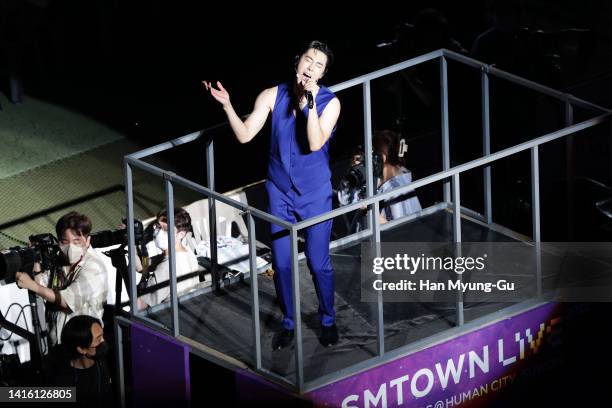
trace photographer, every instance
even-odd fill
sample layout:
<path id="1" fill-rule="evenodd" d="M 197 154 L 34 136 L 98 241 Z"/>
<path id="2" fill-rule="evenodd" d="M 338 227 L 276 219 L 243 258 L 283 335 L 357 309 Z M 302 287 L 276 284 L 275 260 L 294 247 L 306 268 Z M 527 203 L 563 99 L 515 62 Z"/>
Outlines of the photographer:
<path id="1" fill-rule="evenodd" d="M 191 218 L 188 212 L 182 208 L 175 208 L 174 215 L 174 222 L 176 270 L 177 279 L 179 277 L 199 270 L 198 262 L 194 252 L 186 248 L 185 240 L 187 235 L 192 229 L 191 222 Z M 147 281 L 147 288 L 164 282 L 168 282 L 169 278 L 168 235 L 167 236 L 168 227 L 166 210 L 162 210 L 157 216 L 154 226 L 154 240 L 155 244 L 163 253 L 162 261 L 156 266 L 153 265 L 143 272 L 149 274 Z M 138 308 L 143 309 L 149 306 L 153 306 L 169 300 L 170 292 L 170 286 L 165 286 L 153 292 L 144 294 L 138 298 Z M 191 289 L 199 283 L 199 277 L 195 276 L 191 278 L 177 282 L 177 292 L 180 293 Z M 138 264 L 137 270 L 143 269 Z"/>
<path id="2" fill-rule="evenodd" d="M 107 271 L 101 258 L 90 245 L 90 235 L 92 228 L 92 224 L 88 216 L 75 212 L 71 212 L 60 218 L 56 225 L 56 231 L 65 265 L 57 274 L 48 275 L 49 270 L 39 275 L 42 279 L 38 282 L 32 279 L 26 272 L 16 272 L 15 276 L 17 285 L 21 288 L 29 290 L 42 297 L 47 303 L 48 318 L 52 345 L 60 343 L 61 333 L 67 321 L 75 316 L 83 314 L 93 316 L 101 320 L 108 290 Z M 49 285 L 40 284 L 45 278 L 49 279 Z M 34 272 L 40 272 L 40 266 L 36 266 Z"/>
<path id="3" fill-rule="evenodd" d="M 408 147 L 398 134 L 389 130 L 374 131 L 372 143 L 374 154 L 374 169 L 375 177 L 378 181 L 376 194 L 380 194 L 412 182 L 412 174 L 405 166 L 405 158 Z M 418 197 L 413 191 L 390 198 L 382 203 L 379 218 L 381 224 L 422 210 Z M 348 189 L 343 186 L 338 192 L 338 199 L 341 205 L 347 205 L 365 198 L 365 175 L 362 169 L 357 171 L 351 171 L 351 173 L 360 173 L 360 177 L 356 177 L 361 185 L 356 186 L 352 183 L 342 183 L 345 185 L 352 184 L 353 188 Z M 354 156 L 352 162 L 353 168 L 362 165 L 363 153 Z M 363 229 L 363 219 L 357 224 L 357 231 Z M 376 163 L 380 161 L 380 166 Z"/>

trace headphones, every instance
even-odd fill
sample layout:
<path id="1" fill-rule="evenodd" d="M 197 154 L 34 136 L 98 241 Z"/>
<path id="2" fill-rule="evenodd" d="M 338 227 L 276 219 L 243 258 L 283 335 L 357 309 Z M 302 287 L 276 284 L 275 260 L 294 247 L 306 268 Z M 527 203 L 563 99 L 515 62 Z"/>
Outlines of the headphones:
<path id="1" fill-rule="evenodd" d="M 398 157 L 402 158 L 404 156 L 408 149 L 408 145 L 406 143 L 404 138 L 403 137 L 400 141 L 399 146 Z"/>

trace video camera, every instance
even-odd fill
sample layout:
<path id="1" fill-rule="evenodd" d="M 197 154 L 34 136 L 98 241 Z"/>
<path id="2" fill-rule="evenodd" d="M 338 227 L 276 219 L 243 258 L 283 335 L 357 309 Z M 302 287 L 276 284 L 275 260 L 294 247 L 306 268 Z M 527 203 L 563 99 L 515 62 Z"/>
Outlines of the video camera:
<path id="1" fill-rule="evenodd" d="M 106 230 L 95 232 L 90 235 L 91 239 L 90 243 L 93 248 L 103 248 L 116 245 L 128 245 L 127 228 L 114 230 Z M 135 243 L 138 245 L 145 243 L 153 239 L 152 233 L 145 231 L 142 222 L 138 220 L 134 220 Z M 124 225 L 127 225 L 127 219 L 123 218 L 122 220 Z"/>
<path id="2" fill-rule="evenodd" d="M 31 246 L 19 247 L 14 247 L 0 251 L 0 280 L 4 280 L 8 283 L 15 282 L 15 273 L 21 271 L 33 275 L 33 268 L 35 263 L 40 262 L 42 271 L 49 270 L 54 270 L 61 265 L 62 260 L 59 245 L 55 236 L 46 232 L 45 234 L 31 235 L 29 239 Z"/>
<path id="3" fill-rule="evenodd" d="M 33 276 L 33 267 L 36 262 L 40 262 L 42 271 L 53 271 L 65 264 L 65 259 L 62 255 L 57 238 L 53 234 L 45 233 L 46 234 L 31 235 L 29 239 L 31 246 L 15 247 L 0 251 L 0 280 L 4 280 L 8 283 L 13 283 L 15 280 L 15 273 L 19 271 L 25 272 Z M 91 234 L 91 246 L 96 248 L 113 246 L 114 245 L 127 245 L 127 229 L 118 229 L 116 230 L 104 230 Z M 140 245 L 153 239 L 152 230 L 149 229 L 145 230 L 141 221 L 134 220 L 135 240 L 136 244 Z M 125 225 L 127 220 L 123 219 Z"/>
<path id="4" fill-rule="evenodd" d="M 353 191 L 357 189 L 360 191 L 365 191 L 366 182 L 365 157 L 363 146 L 358 146 L 353 160 L 356 162 L 342 178 L 340 182 L 340 190 L 346 193 Z M 382 178 L 383 166 L 383 162 L 381 154 L 374 150 L 372 154 L 373 162 L 373 171 L 374 179 Z"/>

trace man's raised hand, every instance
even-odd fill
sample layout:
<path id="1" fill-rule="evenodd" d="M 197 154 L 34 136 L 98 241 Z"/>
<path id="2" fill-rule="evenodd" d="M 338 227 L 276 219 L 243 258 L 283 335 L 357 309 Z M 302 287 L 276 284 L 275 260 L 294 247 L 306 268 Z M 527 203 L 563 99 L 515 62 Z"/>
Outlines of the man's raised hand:
<path id="1" fill-rule="evenodd" d="M 211 83 L 206 81 L 202 81 L 203 84 L 206 91 L 208 92 L 225 108 L 230 105 L 230 98 L 229 94 L 219 81 L 217 81 L 217 85 L 219 89 L 215 89 L 211 84 Z"/>

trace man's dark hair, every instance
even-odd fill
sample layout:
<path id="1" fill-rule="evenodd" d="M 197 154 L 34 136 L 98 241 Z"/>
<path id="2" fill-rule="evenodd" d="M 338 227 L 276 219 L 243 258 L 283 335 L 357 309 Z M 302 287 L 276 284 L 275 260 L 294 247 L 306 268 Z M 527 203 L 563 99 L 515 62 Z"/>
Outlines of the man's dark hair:
<path id="1" fill-rule="evenodd" d="M 329 67 L 333 64 L 334 60 L 334 54 L 327 44 L 319 41 L 314 40 L 304 43 L 300 49 L 298 54 L 296 56 L 295 61 L 296 65 L 302 55 L 303 55 L 310 49 L 314 49 L 323 53 L 327 56 L 327 60 L 324 73 L 327 73 Z"/>
<path id="2" fill-rule="evenodd" d="M 80 315 L 74 317 L 67 322 L 62 331 L 61 340 L 62 345 L 70 356 L 70 358 L 75 358 L 81 356 L 76 347 L 88 348 L 94 339 L 90 328 L 96 323 L 102 326 L 100 320 L 94 317 L 86 315 Z"/>
<path id="3" fill-rule="evenodd" d="M 184 231 L 188 232 L 192 231 L 191 218 L 188 212 L 184 209 L 180 207 L 176 207 L 174 210 L 174 222 L 177 233 L 178 232 Z M 157 220 L 162 222 L 167 223 L 167 210 L 165 209 L 159 212 L 157 216 Z"/>
<path id="4" fill-rule="evenodd" d="M 376 130 L 373 134 L 373 138 L 372 145 L 374 150 L 382 154 L 383 152 L 386 156 L 386 162 L 394 166 L 404 166 L 405 162 L 404 157 L 399 157 L 400 139 L 399 134 L 390 130 Z"/>
<path id="5" fill-rule="evenodd" d="M 56 228 L 56 233 L 58 238 L 61 239 L 63 235 L 66 230 L 71 229 L 79 235 L 86 237 L 88 237 L 91 232 L 92 228 L 92 223 L 90 219 L 86 215 L 82 214 L 73 211 L 66 214 L 57 221 Z"/>

